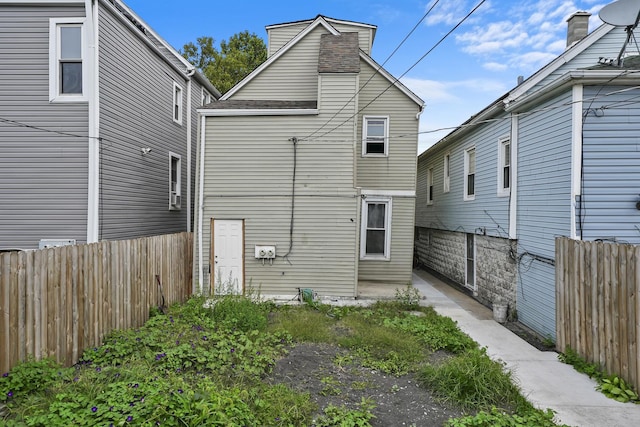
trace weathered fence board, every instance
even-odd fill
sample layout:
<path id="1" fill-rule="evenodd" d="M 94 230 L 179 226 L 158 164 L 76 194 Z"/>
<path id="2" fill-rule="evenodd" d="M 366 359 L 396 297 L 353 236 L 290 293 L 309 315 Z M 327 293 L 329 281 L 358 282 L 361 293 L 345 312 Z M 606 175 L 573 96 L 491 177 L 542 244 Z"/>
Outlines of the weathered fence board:
<path id="1" fill-rule="evenodd" d="M 60 363 L 71 365 L 79 360 L 84 349 L 99 345 L 106 334 L 115 329 L 124 329 L 141 326 L 148 318 L 150 308 L 162 304 L 162 295 L 166 305 L 185 301 L 191 294 L 192 232 L 122 241 L 112 241 L 83 245 L 76 245 L 32 251 L 9 252 L 0 255 L 0 372 L 5 372 L 30 355 L 36 358 L 53 357 Z M 158 282 L 163 285 L 161 293 Z"/>
<path id="2" fill-rule="evenodd" d="M 640 298 L 637 294 L 640 290 L 640 246 L 614 243 L 580 241 L 561 237 L 556 239 L 556 290 L 557 348 L 562 352 L 569 346 L 587 361 L 601 366 L 607 373 L 617 375 L 634 386 L 636 390 L 640 390 L 640 348 L 637 343 L 640 338 Z"/>

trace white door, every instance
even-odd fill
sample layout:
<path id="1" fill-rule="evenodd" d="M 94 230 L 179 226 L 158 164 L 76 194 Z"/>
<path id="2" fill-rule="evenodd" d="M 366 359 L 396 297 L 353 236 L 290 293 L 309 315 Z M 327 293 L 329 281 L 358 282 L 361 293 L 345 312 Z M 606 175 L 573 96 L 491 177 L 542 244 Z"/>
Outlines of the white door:
<path id="1" fill-rule="evenodd" d="M 222 220 L 214 219 L 212 228 L 213 232 L 212 261 L 213 275 L 212 292 L 215 294 L 242 294 L 244 282 L 244 251 L 243 220 Z"/>

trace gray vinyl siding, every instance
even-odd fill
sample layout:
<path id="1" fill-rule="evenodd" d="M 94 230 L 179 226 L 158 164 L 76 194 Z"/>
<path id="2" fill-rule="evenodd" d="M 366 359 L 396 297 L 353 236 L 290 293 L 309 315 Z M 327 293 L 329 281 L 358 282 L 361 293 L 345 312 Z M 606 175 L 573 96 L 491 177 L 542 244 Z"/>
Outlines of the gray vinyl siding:
<path id="1" fill-rule="evenodd" d="M 293 164 L 293 145 L 289 138 L 306 132 L 328 117 L 324 116 L 232 117 L 209 117 L 206 123 L 206 160 L 204 215 L 204 266 L 209 264 L 211 226 L 210 219 L 245 219 L 245 283 L 259 288 L 262 295 L 295 295 L 297 287 L 311 287 L 321 295 L 355 297 L 358 198 L 352 184 L 353 149 L 351 144 L 340 141 L 322 143 L 300 142 L 297 149 L 295 208 L 292 251 L 287 260 L 279 257 L 269 266 L 254 258 L 254 247 L 258 244 L 276 245 L 278 256 L 288 253 L 291 215 Z"/>
<path id="2" fill-rule="evenodd" d="M 329 119 L 339 107 L 349 104 L 341 113 L 341 118 L 349 120 L 355 110 L 355 102 L 349 97 L 355 90 L 357 78 L 353 75 L 323 75 L 321 106 L 318 115 L 298 116 L 263 116 L 207 117 L 206 122 L 206 135 L 203 263 L 209 265 L 211 230 L 211 218 L 226 219 L 243 219 L 245 223 L 245 284 L 260 288 L 262 295 L 295 295 L 297 287 L 311 287 L 322 296 L 355 297 L 357 280 L 359 199 L 353 185 L 354 172 L 353 125 L 339 128 L 331 139 L 319 141 L 301 141 L 297 144 L 294 222 L 292 248 L 287 260 L 281 257 L 289 252 L 293 174 L 294 147 L 289 138 L 307 135 Z M 276 245 L 278 257 L 271 266 L 254 258 L 254 247 L 258 244 Z"/>
<path id="3" fill-rule="evenodd" d="M 518 237 L 519 277 L 517 301 L 518 318 L 523 323 L 544 336 L 555 337 L 555 281 L 554 266 L 533 258 L 538 257 L 553 260 L 555 256 L 555 237 L 569 235 L 571 218 L 571 156 L 572 148 L 571 137 L 571 93 L 569 92 L 542 105 L 536 106 L 535 112 L 521 116 L 519 130 L 518 167 L 517 233 Z"/>
<path id="4" fill-rule="evenodd" d="M 392 202 L 390 259 L 386 261 L 370 260 L 360 260 L 358 278 L 362 281 L 375 281 L 393 285 L 405 285 L 411 283 L 413 259 L 415 201 L 414 197 L 393 197 Z"/>
<path id="5" fill-rule="evenodd" d="M 281 26 L 268 30 L 268 56 L 271 56 L 303 30 L 306 28 L 310 21 L 303 22 Z"/>
<path id="6" fill-rule="evenodd" d="M 323 27 L 317 27 L 252 80 L 233 95 L 233 100 L 255 99 L 278 100 L 313 100 L 318 98 L 318 55 L 321 35 L 329 32 Z"/>
<path id="7" fill-rule="evenodd" d="M 0 209 L 0 248 L 37 248 L 40 239 L 76 239 L 79 243 L 86 242 L 87 224 L 87 187 L 88 127 L 86 103 L 49 103 L 49 19 L 55 17 L 63 18 L 84 16 L 84 6 L 24 6 L 0 5 L 0 117 L 27 125 L 33 128 L 0 122 L 0 198 L 2 205 Z M 78 135 L 72 136 L 39 130 L 32 127 Z"/>
<path id="8" fill-rule="evenodd" d="M 474 233 L 480 228 L 485 229 L 487 235 L 497 237 L 508 237 L 509 223 L 509 197 L 497 197 L 498 169 L 498 142 L 501 137 L 509 136 L 511 127 L 509 115 L 504 114 L 492 123 L 479 126 L 473 132 L 462 139 L 445 144 L 437 145 L 420 155 L 418 162 L 416 225 L 420 227 Z M 475 146 L 476 160 L 475 187 L 475 200 L 464 200 L 464 164 L 465 150 Z M 450 192 L 444 192 L 444 158 L 445 154 L 450 154 Z M 427 170 L 433 167 L 433 204 L 427 206 Z"/>
<path id="9" fill-rule="evenodd" d="M 369 80 L 376 70 L 361 60 L 360 91 L 358 98 L 358 107 L 361 112 L 358 117 L 356 149 L 358 166 L 357 171 L 357 186 L 368 189 L 403 190 L 415 191 L 416 175 L 417 134 L 419 123 L 415 116 L 419 111 L 419 106 L 396 87 L 389 88 L 391 82 L 378 74 Z M 389 155 L 385 157 L 362 157 L 362 118 L 366 115 L 372 115 L 389 116 Z"/>
<path id="10" fill-rule="evenodd" d="M 622 87 L 609 86 L 605 87 L 586 87 L 584 91 L 585 109 L 589 109 L 589 113 L 584 120 L 583 137 L 583 165 L 584 177 L 582 189 L 584 208 L 576 211 L 577 227 L 577 234 L 580 238 L 580 212 L 583 225 L 582 236 L 584 240 L 609 239 L 630 244 L 640 244 L 640 212 L 636 208 L 636 204 L 640 199 L 640 145 L 638 137 L 640 133 L 640 123 L 636 118 L 640 116 L 640 106 L 637 102 L 640 90 L 636 89 L 611 95 L 609 93 L 629 89 Z"/>
<path id="11" fill-rule="evenodd" d="M 171 68 L 106 8 L 102 7 L 100 11 L 99 27 L 100 37 L 100 125 L 102 138 L 100 180 L 101 187 L 100 220 L 101 239 L 119 239 L 177 232 L 186 230 L 187 136 L 187 82 Z M 169 211 L 169 151 L 181 156 L 182 169 L 181 182 L 182 210 Z M 182 86 L 182 126 L 173 121 L 173 82 Z M 142 156 L 141 148 L 151 148 L 151 153 Z M 200 92 L 192 95 L 200 99 Z"/>

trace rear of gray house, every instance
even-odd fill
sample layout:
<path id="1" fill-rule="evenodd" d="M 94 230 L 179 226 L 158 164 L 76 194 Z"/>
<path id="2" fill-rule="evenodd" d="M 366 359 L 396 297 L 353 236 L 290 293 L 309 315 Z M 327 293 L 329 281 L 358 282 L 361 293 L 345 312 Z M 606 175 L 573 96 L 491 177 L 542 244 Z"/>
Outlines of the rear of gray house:
<path id="1" fill-rule="evenodd" d="M 588 13 L 578 12 L 569 19 L 569 35 L 564 53 L 473 117 L 462 126 L 419 156 L 416 219 L 416 254 L 421 265 L 468 289 L 479 300 L 489 306 L 497 302 L 509 303 L 510 315 L 543 336 L 555 338 L 555 237 L 562 236 L 585 240 L 601 240 L 640 244 L 640 130 L 640 78 L 638 56 L 634 46 L 628 46 L 620 67 L 615 60 L 625 42 L 625 30 L 604 24 L 587 35 Z"/>
<path id="2" fill-rule="evenodd" d="M 359 281 L 378 281 L 393 287 L 411 282 L 412 267 L 418 119 L 423 102 L 369 57 L 376 29 L 373 25 L 318 16 L 314 19 L 267 26 L 269 59 L 217 101 L 199 110 L 202 116 L 199 157 L 195 283 L 205 292 L 243 292 L 253 287 L 269 298 L 295 299 L 299 288 L 311 289 L 321 297 L 355 298 Z"/>
<path id="3" fill-rule="evenodd" d="M 191 230 L 195 168 L 191 165 L 197 133 L 196 108 L 220 95 L 215 88 L 131 10 L 118 0 L 74 1 L 0 1 L 0 232 L 0 248 L 32 249 L 44 245 L 93 242 L 105 239 L 121 239 Z"/>

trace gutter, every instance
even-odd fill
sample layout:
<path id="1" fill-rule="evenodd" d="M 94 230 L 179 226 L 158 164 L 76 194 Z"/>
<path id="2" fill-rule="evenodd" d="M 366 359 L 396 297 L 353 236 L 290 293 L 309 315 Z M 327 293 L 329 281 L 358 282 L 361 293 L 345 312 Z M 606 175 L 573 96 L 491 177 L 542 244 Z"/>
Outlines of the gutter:
<path id="1" fill-rule="evenodd" d="M 88 93 L 88 176 L 87 203 L 87 230 L 86 243 L 93 243 L 98 242 L 100 235 L 100 182 L 100 134 L 99 121 L 100 117 L 99 92 L 99 51 L 98 46 L 99 34 L 98 15 L 99 9 L 93 0 L 85 0 L 85 11 L 87 43 L 87 59 Z"/>

